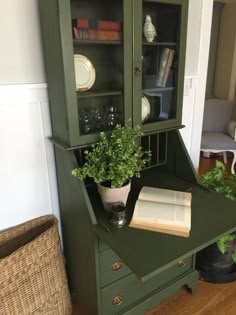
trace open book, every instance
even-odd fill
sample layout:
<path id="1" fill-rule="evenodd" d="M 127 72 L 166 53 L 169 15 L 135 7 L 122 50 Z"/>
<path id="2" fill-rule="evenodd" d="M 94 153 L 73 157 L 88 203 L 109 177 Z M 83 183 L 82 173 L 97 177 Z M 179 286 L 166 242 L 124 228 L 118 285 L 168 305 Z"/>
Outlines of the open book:
<path id="1" fill-rule="evenodd" d="M 188 237 L 191 227 L 191 201 L 192 197 L 191 193 L 150 187 L 144 187 L 141 190 L 135 205 L 135 207 L 132 219 L 129 225 L 131 227 L 155 231 L 181 236 Z"/>

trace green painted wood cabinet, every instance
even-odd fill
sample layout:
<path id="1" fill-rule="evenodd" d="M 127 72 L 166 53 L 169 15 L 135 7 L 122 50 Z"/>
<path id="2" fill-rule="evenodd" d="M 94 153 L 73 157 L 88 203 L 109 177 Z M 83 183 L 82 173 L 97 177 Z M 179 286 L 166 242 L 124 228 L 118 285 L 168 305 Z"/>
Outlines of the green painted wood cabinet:
<path id="1" fill-rule="evenodd" d="M 94 142 L 98 139 L 100 131 L 108 131 L 113 128 L 116 123 L 136 125 L 143 125 L 144 133 L 181 126 L 182 105 L 185 55 L 187 13 L 187 0 L 162 0 L 158 1 L 126 0 L 113 1 L 103 0 L 98 2 L 91 0 L 70 1 L 56 0 L 49 1 L 39 0 L 46 69 L 52 119 L 54 141 L 59 142 L 66 147 L 74 147 Z M 145 17 L 150 14 L 157 33 L 153 42 L 147 42 L 143 32 Z M 116 30 L 97 30 L 94 24 L 102 20 L 110 20 L 117 24 Z M 81 85 L 78 78 L 81 63 L 88 81 Z M 89 19 L 89 29 L 80 29 L 80 20 Z M 166 79 L 166 83 L 162 82 L 164 71 L 169 63 Z M 173 51 L 172 63 L 168 58 L 169 51 Z M 98 38 L 116 38 L 116 40 L 102 40 Z M 74 63 L 79 60 L 79 66 L 75 68 Z"/>
<path id="2" fill-rule="evenodd" d="M 200 186 L 195 172 L 178 130 L 181 124 L 188 0 L 119 0 L 115 1 L 101 0 L 38 0 L 47 77 L 56 165 L 64 247 L 68 277 L 73 301 L 79 304 L 87 315 L 110 315 L 115 314 L 140 315 L 177 291 L 181 286 L 186 285 L 193 293 L 196 289 L 199 274 L 195 269 L 195 254 L 204 247 L 212 243 L 223 234 L 235 230 L 235 204 L 218 194 L 207 191 Z M 142 171 L 141 178 L 132 180 L 132 187 L 127 204 L 127 220 L 131 218 L 135 203 L 140 189 L 144 185 L 192 192 L 192 228 L 189 238 L 130 228 L 126 226 L 120 229 L 116 229 L 110 225 L 95 186 L 91 181 L 82 182 L 72 177 L 71 171 L 83 161 L 83 150 L 98 140 L 100 130 L 109 132 L 117 122 L 122 124 L 141 125 L 144 133 L 141 143 L 144 148 L 152 150 L 152 160 L 146 169 Z M 152 41 L 148 41 L 147 33 L 143 33 L 144 23 L 149 21 L 150 15 L 157 34 Z M 150 31 L 149 26 L 145 30 Z"/>

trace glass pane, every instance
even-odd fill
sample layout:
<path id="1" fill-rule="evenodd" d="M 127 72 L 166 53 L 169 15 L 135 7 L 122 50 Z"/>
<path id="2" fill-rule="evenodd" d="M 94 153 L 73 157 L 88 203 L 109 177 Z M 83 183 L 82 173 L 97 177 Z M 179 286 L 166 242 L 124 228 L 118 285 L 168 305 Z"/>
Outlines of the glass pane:
<path id="1" fill-rule="evenodd" d="M 142 119 L 143 123 L 147 123 L 177 118 L 176 117 L 177 103 L 177 87 L 178 65 L 179 34 L 181 6 L 177 5 L 152 2 L 147 2 L 143 1 L 143 34 L 142 57 L 142 87 L 143 91 L 142 106 Z"/>
<path id="2" fill-rule="evenodd" d="M 80 105 L 79 110 L 79 116 L 80 134 L 86 134 L 97 133 L 103 131 L 112 130 L 118 122 L 120 124 L 123 120 L 123 114 L 120 108 L 123 108 L 123 95 L 115 95 L 113 96 L 105 96 L 81 98 L 79 101 Z"/>
<path id="3" fill-rule="evenodd" d="M 123 73 L 124 63 L 123 30 L 123 1 L 111 2 L 107 0 L 102 0 L 98 1 L 92 0 L 79 0 L 75 1 L 71 1 L 72 29 L 74 48 L 76 85 L 80 135 L 91 134 L 112 129 L 116 123 L 123 123 L 124 101 L 124 77 Z M 78 57 L 79 63 L 76 62 Z"/>

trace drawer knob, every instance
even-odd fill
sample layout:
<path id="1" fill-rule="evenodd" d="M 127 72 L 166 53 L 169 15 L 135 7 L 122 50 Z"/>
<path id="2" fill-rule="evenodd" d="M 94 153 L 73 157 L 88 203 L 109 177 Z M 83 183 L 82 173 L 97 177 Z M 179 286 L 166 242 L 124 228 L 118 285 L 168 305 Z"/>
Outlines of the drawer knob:
<path id="1" fill-rule="evenodd" d="M 178 266 L 181 267 L 185 266 L 187 261 L 185 260 L 187 259 L 183 259 L 178 262 Z"/>
<path id="2" fill-rule="evenodd" d="M 123 301 L 123 296 L 119 295 L 115 297 L 114 297 L 112 301 L 112 304 L 118 306 L 116 305 L 120 305 Z"/>
<path id="3" fill-rule="evenodd" d="M 123 261 L 118 260 L 112 264 L 112 269 L 113 271 L 117 271 L 121 269 L 123 263 L 121 262 Z"/>

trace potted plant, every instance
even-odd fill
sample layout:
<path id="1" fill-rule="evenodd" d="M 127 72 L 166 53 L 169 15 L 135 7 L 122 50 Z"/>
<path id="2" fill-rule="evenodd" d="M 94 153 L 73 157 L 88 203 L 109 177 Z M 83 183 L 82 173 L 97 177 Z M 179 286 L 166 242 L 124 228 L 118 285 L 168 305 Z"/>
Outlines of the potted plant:
<path id="1" fill-rule="evenodd" d="M 142 134 L 140 126 L 133 128 L 126 126 L 117 125 L 108 137 L 104 132 L 100 132 L 100 140 L 98 143 L 91 145 L 91 150 L 85 151 L 85 162 L 83 166 L 72 170 L 72 175 L 82 180 L 88 177 L 93 179 L 95 183 L 97 183 L 98 192 L 100 193 L 105 210 L 109 210 L 111 205 L 116 202 L 122 202 L 125 206 L 129 193 L 131 184 L 130 179 L 135 176 L 140 177 L 140 172 L 145 166 L 150 159 L 151 153 L 148 151 L 143 151 L 138 142 Z"/>
<path id="2" fill-rule="evenodd" d="M 206 280 L 210 282 L 219 283 L 224 283 L 234 281 L 236 278 L 236 233 L 231 233 L 233 234 L 225 235 L 222 237 L 215 243 L 200 251 L 197 258 L 197 262 L 198 268 L 202 277 Z M 205 186 L 212 190 L 216 191 L 223 194 L 228 198 L 236 201 L 236 175 L 227 173 L 225 165 L 221 161 L 216 161 L 216 167 L 211 170 L 205 174 L 201 178 L 201 183 Z"/>

